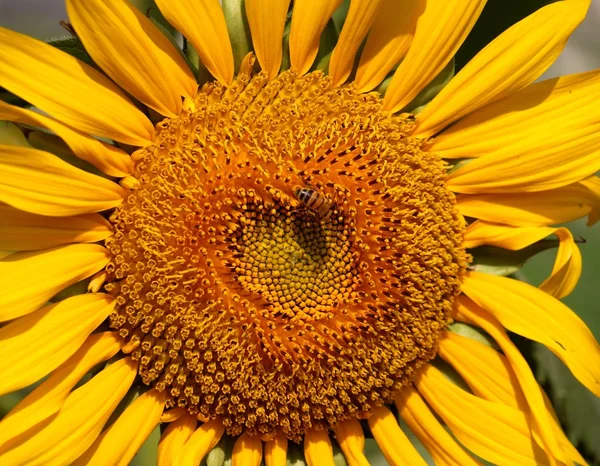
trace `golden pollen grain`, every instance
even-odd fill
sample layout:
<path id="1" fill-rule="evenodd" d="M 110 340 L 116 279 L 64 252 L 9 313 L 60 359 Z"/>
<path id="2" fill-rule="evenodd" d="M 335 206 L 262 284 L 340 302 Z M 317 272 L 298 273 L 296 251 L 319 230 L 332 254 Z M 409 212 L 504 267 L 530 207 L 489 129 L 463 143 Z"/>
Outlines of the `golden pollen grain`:
<path id="1" fill-rule="evenodd" d="M 445 167 L 435 156 L 421 150 L 421 141 L 408 137 L 413 124 L 410 116 L 392 116 L 384 112 L 376 94 L 360 95 L 352 87 L 332 88 L 329 79 L 318 72 L 299 77 L 288 71 L 269 82 L 263 73 L 253 76 L 243 71 L 229 88 L 207 83 L 179 117 L 158 123 L 156 142 L 134 154 L 137 184 L 111 218 L 116 234 L 107 242 L 112 258 L 107 268 L 107 290 L 117 296 L 117 306 L 109 322 L 126 341 L 124 350 L 138 360 L 142 382 L 168 392 L 168 406 L 180 406 L 205 418 L 221 417 L 229 434 L 282 432 L 298 441 L 309 428 L 330 428 L 343 419 L 366 416 L 374 407 L 393 400 L 393 394 L 411 381 L 417 369 L 435 355 L 439 336 L 447 324 L 467 258 L 461 244 L 462 227 L 452 195 L 444 186 Z M 327 199 L 327 216 L 316 215 L 294 195 L 298 189 L 309 184 Z"/>

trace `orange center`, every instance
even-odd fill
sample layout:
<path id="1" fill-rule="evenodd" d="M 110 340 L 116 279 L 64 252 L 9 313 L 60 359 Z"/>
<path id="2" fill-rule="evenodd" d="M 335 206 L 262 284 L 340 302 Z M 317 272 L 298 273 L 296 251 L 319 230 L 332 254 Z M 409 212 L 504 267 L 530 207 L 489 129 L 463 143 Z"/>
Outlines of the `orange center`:
<path id="1" fill-rule="evenodd" d="M 309 428 L 331 428 L 342 419 L 367 416 L 374 407 L 392 401 L 394 394 L 413 379 L 417 369 L 436 355 L 437 341 L 447 324 L 466 264 L 461 225 L 453 197 L 444 184 L 445 168 L 438 158 L 421 150 L 421 141 L 409 136 L 413 124 L 410 115 L 392 116 L 382 110 L 376 94 L 361 95 L 350 87 L 336 88 L 319 72 L 300 77 L 286 71 L 270 82 L 262 73 L 252 77 L 244 71 L 228 90 L 215 83 L 205 85 L 180 117 L 159 122 L 156 142 L 135 154 L 138 185 L 111 217 L 116 233 L 107 243 L 111 254 L 107 290 L 117 296 L 117 306 L 110 323 L 128 341 L 124 349 L 140 362 L 142 382 L 168 392 L 168 406 L 182 406 L 203 418 L 221 418 L 229 434 L 282 432 L 298 441 Z M 295 194 L 306 186 L 323 207 L 317 210 Z"/>

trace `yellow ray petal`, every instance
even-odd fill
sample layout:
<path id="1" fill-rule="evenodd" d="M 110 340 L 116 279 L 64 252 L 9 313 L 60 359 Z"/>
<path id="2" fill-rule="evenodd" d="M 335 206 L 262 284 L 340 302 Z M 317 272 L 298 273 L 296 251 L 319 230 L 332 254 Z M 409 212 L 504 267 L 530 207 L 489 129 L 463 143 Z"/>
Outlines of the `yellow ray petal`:
<path id="1" fill-rule="evenodd" d="M 127 466 L 155 427 L 159 424 L 160 417 L 164 409 L 166 393 L 152 388 L 133 401 L 109 428 L 103 432 L 89 449 L 73 463 L 73 466 L 86 465 L 92 466 L 103 465 Z"/>
<path id="2" fill-rule="evenodd" d="M 516 227 L 490 223 L 479 220 L 466 227 L 464 241 L 465 247 L 470 248 L 482 245 L 490 245 L 512 250 L 518 250 L 526 247 L 552 234 L 556 235 L 559 239 L 559 245 L 557 255 L 553 269 L 549 278 L 540 285 L 540 289 L 553 296 L 560 299 L 571 293 L 580 278 L 582 266 L 581 254 L 569 230 L 565 228 L 533 227 Z M 476 265 L 473 270 L 478 270 Z"/>
<path id="3" fill-rule="evenodd" d="M 22 34 L 0 27 L 0 64 L 0 85 L 65 123 L 81 131 L 134 145 L 145 145 L 154 139 L 154 128 L 148 119 L 136 108 L 116 85 L 97 70 L 47 44 Z"/>
<path id="4" fill-rule="evenodd" d="M 483 364 L 491 364 L 488 366 L 482 365 L 478 374 L 488 372 L 493 374 L 492 370 L 500 365 L 502 369 L 498 370 L 487 386 L 492 387 L 501 383 L 495 380 L 509 370 L 515 374 L 508 378 L 518 383 L 514 387 L 515 400 L 505 404 L 517 407 L 526 414 L 530 413 L 536 441 L 557 460 L 565 462 L 570 453 L 563 447 L 564 435 L 558 434 L 553 415 L 547 408 L 543 393 L 530 368 L 524 358 L 498 322 L 486 312 L 472 303 L 473 310 L 465 306 L 466 299 L 461 302 L 459 313 L 461 317 L 467 317 L 471 323 L 483 329 L 495 340 L 502 350 L 506 358 L 493 350 L 492 351 L 482 350 L 488 357 Z M 469 339 L 448 334 L 448 339 L 456 343 L 475 349 L 477 345 L 469 344 Z M 478 359 L 479 355 L 473 354 L 469 356 L 464 355 L 466 360 Z M 463 363 L 455 359 L 453 365 L 458 366 Z M 486 399 L 493 400 L 494 396 L 482 396 Z M 510 367 L 502 366 L 506 359 Z M 466 375 L 467 379 L 473 379 L 472 375 Z M 500 362 L 494 362 L 494 355 Z M 458 371 L 464 374 L 467 370 Z M 458 352 L 454 347 L 454 353 Z"/>
<path id="5" fill-rule="evenodd" d="M 37 126 L 51 130 L 64 140 L 76 156 L 90 163 L 108 175 L 116 177 L 124 177 L 133 173 L 133 163 L 130 156 L 122 150 L 116 147 L 98 140 L 86 134 L 76 130 L 53 119 L 35 112 L 0 102 L 0 119 L 33 126 Z"/>
<path id="6" fill-rule="evenodd" d="M 308 466 L 334 466 L 333 454 L 333 450 L 329 436 L 327 431 L 310 429 L 305 433 L 304 444 L 304 449 L 305 459 Z"/>
<path id="7" fill-rule="evenodd" d="M 417 19 L 424 12 L 426 0 L 399 1 L 395 0 L 385 0 L 367 38 L 364 49 L 361 54 L 355 80 L 355 84 L 360 92 L 367 92 L 378 86 L 392 69 L 398 64 L 408 51 L 416 28 Z"/>
<path id="8" fill-rule="evenodd" d="M 594 223 L 592 217 L 595 212 L 600 212 L 600 183 L 595 193 L 592 185 L 597 177 L 591 177 L 577 183 L 546 191 L 522 193 L 487 193 L 457 196 L 457 205 L 462 215 L 496 223 L 501 223 L 516 226 L 543 226 L 563 223 L 577 219 L 589 214 L 590 218 L 587 224 Z"/>
<path id="9" fill-rule="evenodd" d="M 226 85 L 233 81 L 234 66 L 233 54 L 225 18 L 219 0 L 197 0 L 193 2 L 186 0 L 157 0 L 156 3 L 167 20 L 181 32 L 193 44 L 205 66 L 217 80 Z"/>
<path id="10" fill-rule="evenodd" d="M 600 349 L 592 334 L 581 319 L 567 307 L 555 298 L 532 286 L 516 280 L 469 271 L 463 282 L 462 291 L 478 305 L 488 311 L 498 319 L 505 328 L 525 337 L 542 343 L 558 356 L 569 368 L 573 374 L 592 392 L 600 397 Z"/>
<path id="11" fill-rule="evenodd" d="M 343 0 L 295 0 L 294 5 L 289 42 L 291 69 L 301 75 L 309 71 L 313 63 L 318 52 L 321 35 L 333 13 L 339 6 Z"/>
<path id="12" fill-rule="evenodd" d="M 71 393 L 58 413 L 43 429 L 32 436 L 21 438 L 21 444 L 0 445 L 0 452 L 3 466 L 14 466 L 18 465 L 39 466 L 54 464 L 70 464 L 86 450 L 100 433 L 107 420 L 131 386 L 137 373 L 137 366 L 129 359 L 121 359 L 102 371 L 85 384 Z"/>
<path id="13" fill-rule="evenodd" d="M 210 450 L 218 443 L 224 432 L 224 427 L 221 419 L 213 419 L 208 422 L 203 424 L 192 434 L 184 445 L 180 450 L 173 464 L 180 466 L 197 466 Z"/>
<path id="14" fill-rule="evenodd" d="M 173 117 L 180 113 L 182 106 L 182 97 L 193 97 L 197 87 L 195 79 L 180 53 L 164 34 L 144 15 L 135 6 L 124 0 L 67 0 L 66 5 L 69 18 L 91 57 L 114 81 L 143 103 L 165 116 Z"/>
<path id="15" fill-rule="evenodd" d="M 467 227 L 464 233 L 464 246 L 467 248 L 472 248 L 484 245 L 489 245 L 511 250 L 520 250 L 554 233 L 557 229 L 549 227 L 539 227 L 535 226 L 527 227 L 516 227 L 499 223 L 494 223 L 478 220 Z"/>
<path id="16" fill-rule="evenodd" d="M 160 423 L 169 423 L 174 421 L 187 414 L 188 412 L 186 408 L 180 407 L 175 407 L 177 408 L 172 408 L 164 412 L 161 416 Z M 125 345 L 124 348 L 125 350 Z"/>
<path id="17" fill-rule="evenodd" d="M 383 0 L 351 0 L 347 16 L 339 36 L 338 41 L 332 53 L 329 65 L 329 73 L 333 86 L 338 86 L 344 83 L 350 75 L 352 70 L 356 55 L 361 43 L 374 23 L 377 16 L 383 3 Z"/>
<path id="18" fill-rule="evenodd" d="M 182 416 L 170 423 L 161 436 L 158 447 L 158 466 L 174 466 L 176 458 L 183 446 L 187 441 L 196 429 L 197 423 L 196 417 L 188 414 Z"/>
<path id="19" fill-rule="evenodd" d="M 76 244 L 57 247 L 43 251 L 25 252 L 15 253 L 3 259 L 0 264 L 0 322 L 10 320 L 24 315 L 36 310 L 60 291 L 69 286 L 92 275 L 103 268 L 108 263 L 109 257 L 108 251 L 101 246 L 93 244 Z"/>
<path id="20" fill-rule="evenodd" d="M 349 419 L 338 424 L 335 429 L 335 434 L 341 449 L 349 466 L 369 466 L 369 462 L 364 455 L 364 433 L 359 421 L 356 419 Z"/>
<path id="21" fill-rule="evenodd" d="M 592 201 L 590 202 L 591 210 L 588 220 L 587 225 L 592 226 L 600 220 L 600 178 L 596 176 L 592 176 L 583 180 L 578 183 L 586 188 L 592 197 Z"/>
<path id="22" fill-rule="evenodd" d="M 52 216 L 67 216 L 100 211 L 120 205 L 125 194 L 124 190 L 116 183 L 73 167 L 52 154 L 34 149 L 30 149 L 0 145 L 0 200 L 19 209 L 33 213 Z"/>
<path id="23" fill-rule="evenodd" d="M 89 370 L 97 364 L 107 360 L 116 354 L 120 349 L 121 341 L 116 332 L 104 332 L 91 335 L 72 356 L 54 371 L 47 379 L 24 398 L 0 421 L 0 445 L 17 442 L 22 433 L 32 435 L 40 430 L 43 422 L 59 411 L 71 390 Z"/>
<path id="24" fill-rule="evenodd" d="M 399 426 L 395 417 L 391 411 L 384 407 L 377 407 L 368 419 L 368 423 L 372 433 L 384 456 L 390 464 L 401 466 L 425 466 L 426 463 L 416 450 Z"/>
<path id="25" fill-rule="evenodd" d="M 396 404 L 399 414 L 406 422 L 410 428 L 428 450 L 436 464 L 452 466 L 475 466 L 481 464 L 462 448 L 440 423 L 413 387 L 409 386 L 402 389 L 396 398 Z"/>
<path id="26" fill-rule="evenodd" d="M 447 425 L 458 440 L 473 453 L 494 464 L 536 466 L 549 464 L 546 453 L 534 442 L 525 414 L 500 403 L 493 403 L 471 394 L 453 384 L 444 374 L 432 365 L 428 365 L 420 374 L 415 381 L 418 390 L 432 409 Z"/>
<path id="27" fill-rule="evenodd" d="M 48 217 L 25 212 L 6 205 L 0 205 L 0 249 L 9 250 L 29 250 L 44 249 L 71 243 L 85 243 L 101 241 L 112 235 L 112 230 L 109 222 L 98 214 L 86 214 L 73 217 Z"/>
<path id="28" fill-rule="evenodd" d="M 427 149 L 446 159 L 477 157 L 495 152 L 522 140 L 526 140 L 531 134 L 564 131 L 577 126 L 597 125 L 600 118 L 600 111 L 595 103 L 600 97 L 600 72 L 596 70 L 590 72 L 572 75 L 548 80 L 528 86 L 469 114 L 434 138 Z"/>
<path id="29" fill-rule="evenodd" d="M 239 436 L 235 442 L 232 454 L 232 466 L 258 466 L 261 464 L 263 451 L 262 442 L 257 435 L 250 435 L 246 433 Z"/>
<path id="30" fill-rule="evenodd" d="M 424 12 L 418 19 L 415 34 L 409 50 L 404 60 L 397 69 L 387 90 L 384 100 L 384 108 L 393 112 L 400 110 L 409 103 L 431 81 L 435 78 L 450 61 L 476 22 L 487 0 L 427 0 Z"/>
<path id="31" fill-rule="evenodd" d="M 278 432 L 273 439 L 265 442 L 264 450 L 265 462 L 266 466 L 286 466 L 287 458 L 287 451 L 288 439 L 282 432 Z"/>
<path id="32" fill-rule="evenodd" d="M 543 191 L 564 186 L 581 181 L 600 170 L 600 126 L 589 125 L 585 127 L 575 127 L 563 132 L 533 134 L 527 139 L 513 144 L 486 156 L 475 159 L 452 172 L 447 179 L 448 186 L 452 191 L 460 193 L 515 193 Z"/>
<path id="33" fill-rule="evenodd" d="M 77 351 L 89 335 L 110 313 L 114 307 L 113 298 L 105 294 L 86 294 L 72 297 L 58 303 L 49 305 L 12 322 L 0 328 L 0 358 L 3 362 L 0 366 L 0 395 L 26 387 L 50 373 Z"/>
<path id="34" fill-rule="evenodd" d="M 582 260 L 581 253 L 570 231 L 566 228 L 561 227 L 556 230 L 554 234 L 559 238 L 559 246 L 556 259 L 550 276 L 538 287 L 543 291 L 559 299 L 561 299 L 571 293 L 579 280 L 582 269 Z"/>
<path id="35" fill-rule="evenodd" d="M 246 0 L 245 5 L 248 22 L 251 31 L 253 48 L 262 70 L 266 72 L 270 79 L 276 77 L 281 66 L 283 33 L 290 1 L 291 0 L 272 0 L 267 8 L 262 0 Z"/>
<path id="36" fill-rule="evenodd" d="M 432 136 L 451 123 L 489 103 L 516 92 L 536 80 L 554 61 L 558 57 L 570 35 L 585 17 L 588 7 L 587 2 L 578 2 L 564 1 L 545 6 L 514 25 L 500 35 L 476 55 L 427 106 L 420 116 L 415 134 L 424 137 Z"/>

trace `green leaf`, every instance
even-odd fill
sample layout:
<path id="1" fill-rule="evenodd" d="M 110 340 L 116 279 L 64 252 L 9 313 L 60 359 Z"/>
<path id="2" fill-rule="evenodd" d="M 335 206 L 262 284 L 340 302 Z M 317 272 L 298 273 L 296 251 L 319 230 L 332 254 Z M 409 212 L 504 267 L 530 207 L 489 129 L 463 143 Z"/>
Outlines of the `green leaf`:
<path id="1" fill-rule="evenodd" d="M 469 250 L 473 257 L 472 269 L 481 272 L 494 275 L 505 276 L 511 275 L 520 270 L 523 265 L 531 258 L 538 253 L 545 250 L 558 247 L 559 243 L 556 239 L 548 239 L 539 241 L 523 249 L 516 251 L 512 251 L 497 247 L 491 246 L 482 246 Z"/>
<path id="2" fill-rule="evenodd" d="M 591 463 L 596 464 L 600 463 L 600 405 L 600 399 L 587 390 L 571 373 L 567 367 L 550 351 L 540 344 L 536 343 L 533 350 L 533 357 L 536 362 L 536 375 L 541 383 L 550 387 L 549 395 L 569 438 L 575 446 L 579 447 L 584 457 L 588 457 Z"/>
<path id="3" fill-rule="evenodd" d="M 237 72 L 243 59 L 252 49 L 252 43 L 249 25 L 247 19 L 245 11 L 245 0 L 222 0 L 222 6 L 223 12 L 226 20 L 234 58 L 234 69 Z"/>

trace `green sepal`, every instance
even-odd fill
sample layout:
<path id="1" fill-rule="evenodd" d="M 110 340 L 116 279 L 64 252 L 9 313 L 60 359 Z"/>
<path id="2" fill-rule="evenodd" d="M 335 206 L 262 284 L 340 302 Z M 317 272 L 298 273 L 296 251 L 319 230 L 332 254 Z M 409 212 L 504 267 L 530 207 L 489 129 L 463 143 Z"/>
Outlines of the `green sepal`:
<path id="1" fill-rule="evenodd" d="M 344 455 L 337 441 L 333 438 L 331 438 L 332 447 L 333 451 L 333 457 L 334 465 L 337 466 L 348 466 L 348 464 Z"/>
<path id="2" fill-rule="evenodd" d="M 350 0 L 344 0 L 341 4 L 335 11 L 332 16 L 332 18 L 336 27 L 337 31 L 341 31 L 342 28 L 347 16 L 349 9 L 350 4 Z"/>
<path id="3" fill-rule="evenodd" d="M 4 88 L 0 87 L 0 100 L 11 105 L 22 107 L 27 107 L 31 105 L 28 102 L 13 94 Z"/>
<path id="4" fill-rule="evenodd" d="M 288 442 L 287 457 L 286 466 L 307 466 L 304 454 L 303 447 L 293 442 Z"/>
<path id="5" fill-rule="evenodd" d="M 64 37 L 58 39 L 49 41 L 48 44 L 70 55 L 91 66 L 94 66 L 94 63 L 91 57 L 85 49 L 84 46 L 78 37 Z"/>
<path id="6" fill-rule="evenodd" d="M 467 384 L 456 370 L 448 363 L 439 357 L 437 357 L 429 363 L 440 371 L 455 385 L 469 393 L 472 393 L 471 389 L 469 388 Z"/>
<path id="7" fill-rule="evenodd" d="M 529 259 L 540 252 L 549 249 L 558 247 L 559 243 L 558 239 L 546 239 L 537 242 L 527 247 L 517 251 L 513 251 L 493 246 L 482 246 L 468 250 L 473 255 L 473 261 L 470 269 L 492 275 L 507 276 L 518 272 Z"/>
<path id="8" fill-rule="evenodd" d="M 419 93 L 402 111 L 416 114 L 420 113 L 429 102 L 434 99 L 451 80 L 455 74 L 455 61 L 453 57 L 450 61 L 432 81 L 422 90 Z"/>
<path id="9" fill-rule="evenodd" d="M 337 43 L 339 37 L 339 33 L 334 21 L 330 19 L 327 24 L 321 36 L 319 47 L 314 63 L 320 63 L 327 56 L 327 68 L 328 66 L 330 57 L 333 50 Z"/>
<path id="10" fill-rule="evenodd" d="M 21 129 L 16 125 L 10 122 L 6 121 L 0 121 L 0 144 L 6 145 L 26 147 L 27 148 L 31 148 L 33 147 L 28 141 Z"/>
<path id="11" fill-rule="evenodd" d="M 455 334 L 469 338 L 484 344 L 497 350 L 501 349 L 500 348 L 492 337 L 482 330 L 471 325 L 464 323 L 458 322 L 454 322 L 448 326 L 448 330 Z"/>
<path id="12" fill-rule="evenodd" d="M 34 148 L 51 153 L 73 166 L 89 173 L 109 179 L 114 179 L 104 173 L 92 164 L 76 156 L 65 142 L 59 136 L 42 131 L 31 131 L 28 135 L 28 141 Z"/>
<path id="13" fill-rule="evenodd" d="M 237 72 L 243 59 L 252 49 L 252 43 L 250 30 L 246 15 L 245 6 L 245 0 L 222 0 L 222 8 L 226 21 L 233 53 L 234 61 L 234 69 Z"/>
<path id="14" fill-rule="evenodd" d="M 236 438 L 228 435 L 223 435 L 217 444 L 206 456 L 200 463 L 200 466 L 231 466 L 232 462 L 232 454 L 234 445 Z"/>
<path id="15" fill-rule="evenodd" d="M 78 282 L 70 286 L 59 292 L 48 301 L 52 303 L 58 302 L 71 297 L 76 296 L 87 293 L 88 284 L 90 283 L 91 279 L 89 278 Z"/>

